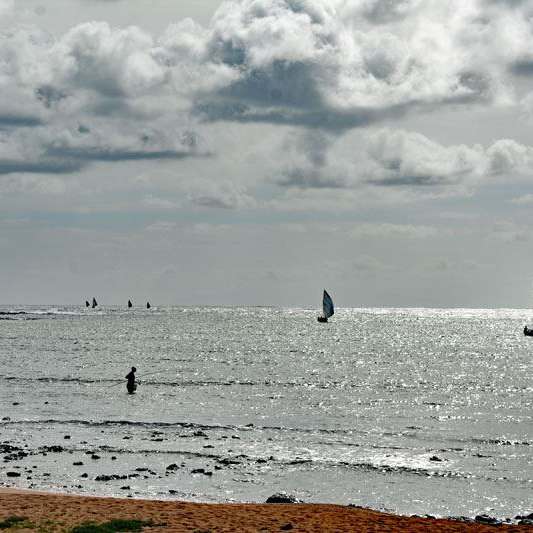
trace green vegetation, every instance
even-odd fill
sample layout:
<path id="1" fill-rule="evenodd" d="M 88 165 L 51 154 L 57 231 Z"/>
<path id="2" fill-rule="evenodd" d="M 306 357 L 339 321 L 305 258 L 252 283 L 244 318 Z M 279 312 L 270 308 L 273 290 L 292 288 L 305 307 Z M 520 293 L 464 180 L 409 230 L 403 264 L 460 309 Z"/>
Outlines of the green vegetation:
<path id="1" fill-rule="evenodd" d="M 7 529 L 16 527 L 18 528 L 27 527 L 31 526 L 27 519 L 28 518 L 16 516 L 11 516 L 0 522 L 0 529 Z"/>
<path id="2" fill-rule="evenodd" d="M 152 521 L 132 520 L 119 520 L 113 520 L 100 524 L 92 522 L 84 523 L 71 529 L 69 533 L 103 533 L 126 532 L 134 532 L 141 531 L 145 527 L 153 527 L 154 525 Z"/>

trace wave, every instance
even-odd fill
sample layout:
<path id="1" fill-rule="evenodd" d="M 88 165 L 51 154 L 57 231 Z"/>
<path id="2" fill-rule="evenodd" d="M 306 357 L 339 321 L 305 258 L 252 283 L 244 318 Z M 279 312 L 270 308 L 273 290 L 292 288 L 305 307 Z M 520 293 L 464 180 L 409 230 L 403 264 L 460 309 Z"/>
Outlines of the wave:
<path id="1" fill-rule="evenodd" d="M 219 454 L 211 452 L 195 451 L 180 449 L 158 449 L 144 448 L 134 449 L 117 447 L 108 445 L 90 446 L 92 452 L 100 452 L 121 455 L 137 455 L 146 456 L 150 454 L 165 456 L 178 456 L 199 459 L 211 460 L 229 467 L 248 466 L 261 464 L 274 465 L 282 468 L 304 466 L 308 468 L 341 468 L 358 471 L 363 471 L 390 474 L 404 474 L 429 478 L 480 479 L 493 482 L 517 482 L 531 484 L 531 479 L 509 479 L 505 477 L 494 477 L 466 472 L 385 463 L 379 460 L 345 461 L 339 460 L 314 458 L 262 456 L 243 454 L 233 455 Z M 86 448 L 55 446 L 41 446 L 34 449 L 24 448 L 24 452 L 30 455 L 55 452 L 60 453 L 86 452 Z M 22 450 L 22 448 L 17 448 L 13 451 Z"/>
<path id="2" fill-rule="evenodd" d="M 326 389 L 333 388 L 341 384 L 341 382 L 330 382 L 326 384 L 298 382 L 294 381 L 277 381 L 265 380 L 261 381 L 249 380 L 191 380 L 169 381 L 146 379 L 138 379 L 138 385 L 149 385 L 175 387 L 235 386 L 258 387 L 277 387 L 290 388 L 303 387 L 307 389 Z M 8 381 L 35 382 L 60 383 L 64 382 L 69 383 L 75 383 L 116 384 L 123 383 L 124 379 L 89 379 L 69 377 L 57 377 L 51 376 L 36 378 L 17 376 L 10 376 L 0 375 L 0 379 Z M 357 388 L 361 386 L 357 384 L 349 385 L 350 388 Z M 184 359 L 180 361 L 191 361 L 188 359 Z"/>
<path id="3" fill-rule="evenodd" d="M 275 431 L 283 433 L 295 433 L 320 435 L 373 436 L 377 437 L 387 435 L 387 432 L 376 433 L 375 430 L 359 430 L 351 428 L 312 428 L 271 425 L 260 425 L 206 424 L 191 422 L 176 421 L 172 422 L 162 421 L 111 420 L 59 419 L 24 419 L 22 420 L 6 420 L 0 421 L 0 425 L 44 425 L 51 424 L 64 426 L 71 425 L 76 425 L 92 427 L 136 427 L 149 429 L 168 428 L 202 430 L 230 430 L 238 432 L 265 431 Z M 533 446 L 533 441 L 525 440 L 516 440 L 500 438 L 467 437 L 469 438 L 448 438 L 449 441 L 468 443 L 518 447 L 523 446 Z M 402 449 L 405 447 L 394 445 L 373 445 L 365 443 L 375 448 Z M 359 446 L 359 443 L 353 443 L 339 441 L 331 444 L 354 446 Z M 464 448 L 446 448 L 441 451 L 464 451 Z"/>

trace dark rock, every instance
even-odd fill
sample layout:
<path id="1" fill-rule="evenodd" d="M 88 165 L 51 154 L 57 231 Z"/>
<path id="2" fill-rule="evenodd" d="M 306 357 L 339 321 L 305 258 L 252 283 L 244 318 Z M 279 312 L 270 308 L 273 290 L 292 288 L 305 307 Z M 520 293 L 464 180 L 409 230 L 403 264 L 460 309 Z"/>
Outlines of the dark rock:
<path id="1" fill-rule="evenodd" d="M 234 439 L 240 440 L 240 437 L 236 435 L 232 435 L 231 438 Z"/>
<path id="2" fill-rule="evenodd" d="M 13 406 L 17 406 L 21 404 L 18 402 L 13 402 L 12 404 Z"/>
<path id="3" fill-rule="evenodd" d="M 211 449 L 215 447 L 212 445 L 204 445 L 203 448 L 207 449 Z"/>
<path id="4" fill-rule="evenodd" d="M 131 490 L 131 487 L 129 486 L 123 486 L 119 488 L 122 490 Z"/>
<path id="5" fill-rule="evenodd" d="M 293 525 L 290 523 L 288 523 L 280 527 L 280 530 L 285 531 L 291 530 L 293 529 Z"/>
<path id="6" fill-rule="evenodd" d="M 138 468 L 136 468 L 135 471 L 140 472 L 147 472 L 148 470 L 148 468 L 140 467 Z"/>
<path id="7" fill-rule="evenodd" d="M 254 424 L 252 423 L 250 423 L 244 426 L 249 428 L 251 427 L 254 427 Z"/>
<path id="8" fill-rule="evenodd" d="M 115 456 L 111 456 L 111 460 L 113 461 L 117 460 L 117 457 Z"/>
<path id="9" fill-rule="evenodd" d="M 444 461 L 440 458 L 436 456 L 431 456 L 429 460 L 435 462 L 441 462 Z"/>
<path id="10" fill-rule="evenodd" d="M 526 519 L 522 519 L 517 523 L 520 525 L 533 525 L 533 519 L 524 518 Z"/>
<path id="11" fill-rule="evenodd" d="M 191 470 L 191 473 L 194 474 L 205 474 L 205 469 L 201 468 L 197 468 L 199 469 L 195 469 Z"/>
<path id="12" fill-rule="evenodd" d="M 527 515 L 519 515 L 515 516 L 515 519 L 532 519 L 533 521 L 533 513 L 531 513 Z"/>
<path id="13" fill-rule="evenodd" d="M 96 460 L 100 459 L 100 456 L 96 454 L 92 454 L 91 457 L 91 459 Z"/>
<path id="14" fill-rule="evenodd" d="M 301 501 L 295 497 L 291 495 L 289 495 L 285 493 L 278 493 L 273 495 L 268 498 L 267 499 L 265 503 L 271 503 L 275 504 L 282 503 L 290 504 L 301 503 Z"/>
<path id="15" fill-rule="evenodd" d="M 83 464 L 83 462 L 79 461 L 75 462 L 72 464 L 75 466 L 82 466 Z"/>
<path id="16" fill-rule="evenodd" d="M 467 523 L 471 523 L 475 521 L 472 518 L 463 516 L 453 516 L 448 518 L 450 519 L 450 520 Z"/>
<path id="17" fill-rule="evenodd" d="M 6 416 L 2 418 L 2 421 L 9 421 L 12 419 L 8 416 Z"/>
<path id="18" fill-rule="evenodd" d="M 256 463 L 266 463 L 268 462 L 267 459 L 260 458 L 256 460 Z"/>
<path id="19" fill-rule="evenodd" d="M 84 478 L 88 478 L 88 474 L 86 473 L 84 473 L 79 477 Z"/>
<path id="20" fill-rule="evenodd" d="M 193 436 L 198 437 L 206 437 L 208 436 L 205 432 L 201 431 L 197 431 L 193 433 Z"/>
<path id="21" fill-rule="evenodd" d="M 166 468 L 167 471 L 174 471 L 179 469 L 178 465 L 174 463 L 169 465 Z"/>
<path id="22" fill-rule="evenodd" d="M 241 461 L 238 461 L 234 459 L 228 458 L 222 458 L 224 459 L 219 459 L 218 462 L 219 464 L 228 465 L 236 465 L 241 464 Z"/>
<path id="23" fill-rule="evenodd" d="M 71 436 L 69 435 L 65 435 L 64 438 L 66 440 L 70 440 L 71 438 Z"/>
<path id="24" fill-rule="evenodd" d="M 493 517 L 491 517 L 485 514 L 481 515 L 477 515 L 475 518 L 475 522 L 486 524 L 494 525 L 498 525 L 501 524 L 501 521 Z"/>
<path id="25" fill-rule="evenodd" d="M 18 472 L 9 471 L 6 473 L 7 477 L 19 477 L 22 475 Z"/>
<path id="26" fill-rule="evenodd" d="M 128 475 L 122 475 L 114 474 L 112 475 L 98 475 L 95 479 L 95 481 L 103 481 L 105 482 L 115 480 L 121 480 L 128 479 Z"/>
<path id="27" fill-rule="evenodd" d="M 43 452 L 56 453 L 60 453 L 66 451 L 62 446 L 58 445 L 54 445 L 50 446 L 44 446 L 39 449 Z"/>
<path id="28" fill-rule="evenodd" d="M 177 494 L 178 492 L 178 491 L 173 489 L 169 489 L 168 493 L 169 492 L 171 494 Z"/>

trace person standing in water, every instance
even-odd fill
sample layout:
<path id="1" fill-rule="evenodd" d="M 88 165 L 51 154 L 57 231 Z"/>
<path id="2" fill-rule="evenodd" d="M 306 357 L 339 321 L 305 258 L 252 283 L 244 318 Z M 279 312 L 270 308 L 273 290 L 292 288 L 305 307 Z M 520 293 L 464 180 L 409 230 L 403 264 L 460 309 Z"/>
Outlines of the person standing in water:
<path id="1" fill-rule="evenodd" d="M 137 386 L 135 382 L 135 376 L 136 368 L 132 367 L 130 372 L 125 376 L 125 379 L 127 379 L 127 390 L 129 394 L 133 394 L 136 390 Z"/>

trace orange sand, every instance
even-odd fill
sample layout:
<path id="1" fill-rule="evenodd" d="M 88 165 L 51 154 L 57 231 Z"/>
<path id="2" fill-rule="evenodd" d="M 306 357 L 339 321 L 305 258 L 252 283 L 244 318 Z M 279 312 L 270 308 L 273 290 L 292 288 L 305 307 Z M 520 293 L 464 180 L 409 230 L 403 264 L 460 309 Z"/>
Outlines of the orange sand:
<path id="1" fill-rule="evenodd" d="M 144 531 L 166 531 L 203 533 L 212 532 L 276 532 L 281 531 L 304 532 L 388 532 L 395 533 L 450 532 L 494 533 L 498 531 L 507 533 L 532 532 L 533 526 L 504 526 L 498 527 L 475 524 L 467 524 L 446 520 L 395 516 L 370 510 L 333 505 L 317 504 L 204 504 L 178 502 L 88 497 L 35 493 L 27 491 L 3 490 L 0 494 L 0 520 L 15 515 L 26 517 L 38 526 L 48 522 L 47 531 L 64 531 L 68 528 L 86 521 L 102 522 L 115 518 L 149 520 L 165 526 L 144 529 Z"/>

